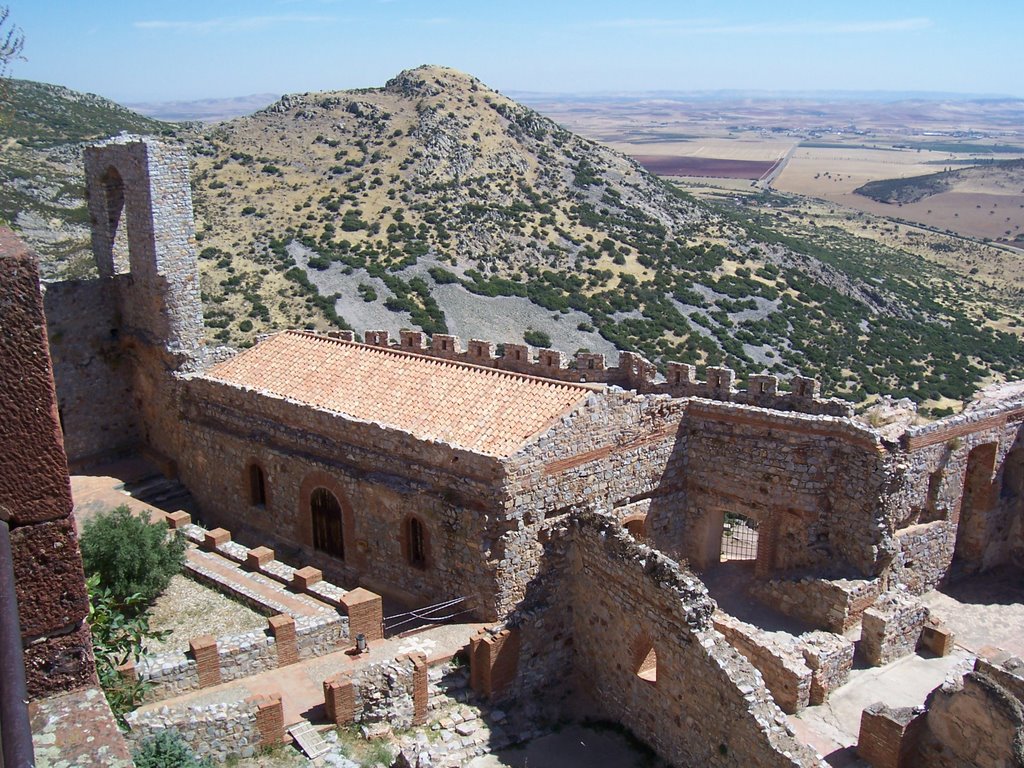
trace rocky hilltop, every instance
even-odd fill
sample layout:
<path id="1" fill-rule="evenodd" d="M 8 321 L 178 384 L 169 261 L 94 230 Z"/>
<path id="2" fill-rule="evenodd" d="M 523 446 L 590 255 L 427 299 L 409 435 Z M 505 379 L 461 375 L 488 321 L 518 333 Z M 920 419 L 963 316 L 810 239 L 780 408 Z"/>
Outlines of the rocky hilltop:
<path id="1" fill-rule="evenodd" d="M 283 327 L 417 328 L 478 338 L 615 354 L 615 349 L 637 350 L 662 366 L 671 359 L 701 365 L 729 364 L 743 376 L 766 371 L 786 376 L 798 372 L 821 378 L 825 392 L 859 401 L 877 392 L 908 398 L 937 414 L 959 406 L 978 386 L 1024 374 L 1024 350 L 1011 328 L 1018 321 L 951 272 L 915 256 L 828 227 L 782 225 L 784 215 L 715 208 L 692 199 L 622 155 L 576 135 L 463 73 L 432 65 L 403 72 L 378 89 L 288 95 L 258 113 L 213 126 L 170 127 L 112 106 L 94 113 L 68 94 L 39 92 L 68 141 L 25 138 L 6 144 L 20 200 L 11 201 L 8 215 L 43 253 L 51 275 L 83 274 L 82 241 L 74 260 L 45 249 L 47 233 L 69 225 L 83 229 L 80 175 L 47 176 L 28 163 L 41 157 L 74 159 L 80 140 L 96 133 L 101 115 L 113 128 L 172 133 L 194 148 L 193 176 L 205 318 L 210 340 L 245 346 L 260 333 Z M 60 201 L 32 221 L 29 197 Z"/>

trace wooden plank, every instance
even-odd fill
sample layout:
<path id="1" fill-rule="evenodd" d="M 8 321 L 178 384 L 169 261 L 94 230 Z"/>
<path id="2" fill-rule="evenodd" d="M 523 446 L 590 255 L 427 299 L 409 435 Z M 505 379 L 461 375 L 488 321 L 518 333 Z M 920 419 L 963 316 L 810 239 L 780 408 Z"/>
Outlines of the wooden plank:
<path id="1" fill-rule="evenodd" d="M 322 756 L 330 751 L 330 747 L 308 721 L 304 721 L 289 728 L 288 731 L 295 741 L 310 759 L 315 759 Z"/>

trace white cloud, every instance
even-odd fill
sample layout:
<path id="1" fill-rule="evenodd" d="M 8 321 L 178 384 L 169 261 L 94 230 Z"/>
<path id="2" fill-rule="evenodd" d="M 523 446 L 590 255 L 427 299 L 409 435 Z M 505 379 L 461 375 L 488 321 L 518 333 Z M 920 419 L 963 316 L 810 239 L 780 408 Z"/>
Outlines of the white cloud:
<path id="1" fill-rule="evenodd" d="M 894 32 L 916 31 L 933 27 L 931 19 L 920 17 L 899 19 L 854 21 L 792 21 L 733 24 L 706 19 L 622 18 L 593 22 L 590 27 L 626 29 L 644 29 L 681 35 L 819 35 L 872 34 Z"/>
<path id="2" fill-rule="evenodd" d="M 235 31 L 251 29 L 261 29 L 284 24 L 300 23 L 305 24 L 336 22 L 333 16 L 293 15 L 275 15 L 223 18 L 203 20 L 145 20 L 133 22 L 133 26 L 138 29 L 169 30 L 182 32 L 205 33 L 220 31 Z"/>

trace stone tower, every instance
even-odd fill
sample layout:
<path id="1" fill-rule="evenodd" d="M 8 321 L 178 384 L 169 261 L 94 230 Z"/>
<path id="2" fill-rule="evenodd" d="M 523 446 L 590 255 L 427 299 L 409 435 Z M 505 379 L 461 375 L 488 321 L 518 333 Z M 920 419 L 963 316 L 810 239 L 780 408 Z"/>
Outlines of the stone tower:
<path id="1" fill-rule="evenodd" d="M 153 347 L 162 347 L 167 353 L 193 358 L 200 348 L 203 328 L 187 150 L 148 138 L 123 136 L 86 149 L 84 157 L 93 251 L 101 280 L 127 274 L 130 279 L 117 281 L 119 304 L 124 332 Z"/>

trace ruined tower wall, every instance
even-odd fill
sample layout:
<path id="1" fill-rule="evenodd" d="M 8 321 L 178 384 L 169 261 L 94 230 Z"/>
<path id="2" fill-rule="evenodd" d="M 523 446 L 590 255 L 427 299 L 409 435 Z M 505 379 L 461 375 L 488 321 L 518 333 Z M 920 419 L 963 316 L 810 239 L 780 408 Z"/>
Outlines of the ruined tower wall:
<path id="1" fill-rule="evenodd" d="M 1024 421 L 1024 405 L 1019 401 L 1009 401 L 998 406 L 972 411 L 909 430 L 900 441 L 905 469 L 902 488 L 895 500 L 894 518 L 901 547 L 892 571 L 898 582 L 919 593 L 941 583 L 953 565 L 967 571 L 983 570 L 1005 563 L 1024 564 L 1024 439 L 1021 434 Z"/>
<path id="2" fill-rule="evenodd" d="M 694 399 L 689 406 L 681 438 L 685 443 L 685 489 L 682 506 L 667 520 L 654 524 L 665 532 L 662 537 L 682 542 L 682 554 L 701 568 L 717 560 L 723 514 L 739 513 L 758 522 L 758 563 L 763 572 L 824 567 L 853 570 L 864 576 L 877 575 L 887 566 L 895 551 L 887 520 L 887 504 L 897 472 L 892 452 L 884 447 L 875 431 L 843 418 L 778 413 L 764 409 Z"/>
<path id="3" fill-rule="evenodd" d="M 573 523 L 569 581 L 572 597 L 574 668 L 578 684 L 597 716 L 622 722 L 672 764 L 711 766 L 817 766 L 821 764 L 812 750 L 795 739 L 755 669 L 717 633 L 710 622 L 714 604 L 700 580 L 663 555 L 637 543 L 611 523 L 584 516 Z"/>
<path id="4" fill-rule="evenodd" d="M 9 523 L 17 600 L 29 695 L 35 697 L 74 689 L 96 682 L 90 634 L 87 624 L 88 601 L 72 510 L 72 500 L 55 399 L 37 261 L 9 230 L 0 229 L 0 409 L 4 416 L 0 423 L 0 517 Z"/>
<path id="5" fill-rule="evenodd" d="M 473 595 L 476 614 L 494 621 L 503 586 L 490 559 L 508 525 L 501 522 L 502 472 L 496 459 L 441 443 L 427 442 L 373 423 L 364 423 L 271 396 L 197 377 L 187 380 L 182 400 L 183 429 L 188 449 L 177 460 L 181 477 L 211 521 L 239 531 L 239 521 L 269 537 L 301 549 L 301 558 L 329 573 L 339 573 L 347 583 L 363 583 L 372 588 L 422 603 Z M 328 557 L 313 548 L 309 494 L 317 487 L 328 488 L 338 499 L 343 510 L 344 561 Z M 419 566 L 410 563 L 408 516 L 415 515 L 424 530 L 426 562 Z M 264 474 L 266 498 L 264 505 L 252 504 L 249 469 L 255 463 Z"/>
<path id="6" fill-rule="evenodd" d="M 83 463 L 137 444 L 170 443 L 180 435 L 175 419 L 173 374 L 201 366 L 203 329 L 187 148 L 127 135 L 86 149 L 84 156 L 93 253 L 100 276 L 97 280 L 50 284 L 46 302 L 54 351 L 58 397 L 70 436 L 69 453 L 72 463 Z"/>
<path id="7" fill-rule="evenodd" d="M 108 280 L 69 281 L 47 284 L 44 296 L 52 359 L 68 459 L 73 466 L 87 464 L 100 458 L 121 452 L 137 444 L 140 436 L 137 411 L 132 392 L 132 365 L 122 346 L 120 335 L 121 321 L 117 305 L 117 283 L 127 276 L 117 276 Z"/>

